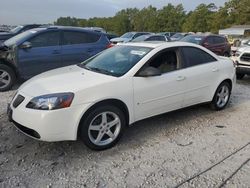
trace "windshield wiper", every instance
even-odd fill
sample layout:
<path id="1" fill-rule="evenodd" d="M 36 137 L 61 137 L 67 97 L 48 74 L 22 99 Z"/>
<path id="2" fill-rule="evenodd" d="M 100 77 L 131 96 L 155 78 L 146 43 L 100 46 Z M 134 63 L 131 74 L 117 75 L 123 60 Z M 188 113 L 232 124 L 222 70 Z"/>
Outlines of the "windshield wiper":
<path id="1" fill-rule="evenodd" d="M 105 74 L 113 76 L 118 76 L 116 74 L 106 70 L 95 67 L 88 67 L 85 65 L 83 65 L 79 66 L 88 70 L 96 72 Z"/>

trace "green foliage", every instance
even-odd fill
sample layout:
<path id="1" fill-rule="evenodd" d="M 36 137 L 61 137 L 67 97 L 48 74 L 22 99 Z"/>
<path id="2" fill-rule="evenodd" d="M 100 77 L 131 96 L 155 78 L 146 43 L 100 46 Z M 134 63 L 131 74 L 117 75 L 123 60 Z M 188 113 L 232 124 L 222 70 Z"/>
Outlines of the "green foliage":
<path id="1" fill-rule="evenodd" d="M 186 13 L 182 4 L 177 5 L 175 6 L 169 3 L 161 9 L 157 9 L 151 5 L 140 10 L 136 8 L 132 8 L 124 9 L 116 13 L 116 15 L 112 17 L 97 18 L 97 17 L 86 19 L 80 19 L 72 17 L 61 17 L 56 20 L 54 24 L 56 25 L 73 26 L 90 27 L 92 26 L 101 27 L 108 31 L 119 35 L 129 31 L 133 31 L 170 32 L 208 32 L 212 32 L 216 33 L 220 29 L 236 25 L 250 24 L 250 0 L 230 0 L 222 7 L 217 8 L 214 3 L 198 5 L 195 10 Z"/>

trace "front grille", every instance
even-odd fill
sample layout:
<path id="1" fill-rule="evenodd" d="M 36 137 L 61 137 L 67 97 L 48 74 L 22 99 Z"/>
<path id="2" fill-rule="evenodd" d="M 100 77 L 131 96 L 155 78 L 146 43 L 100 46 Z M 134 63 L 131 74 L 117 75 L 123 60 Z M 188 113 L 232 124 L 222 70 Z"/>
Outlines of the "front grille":
<path id="1" fill-rule="evenodd" d="M 18 95 L 14 101 L 13 103 L 13 107 L 16 108 L 23 102 L 25 98 L 21 95 Z"/>
<path id="2" fill-rule="evenodd" d="M 250 53 L 244 53 L 240 58 L 241 62 L 242 61 L 250 62 Z"/>

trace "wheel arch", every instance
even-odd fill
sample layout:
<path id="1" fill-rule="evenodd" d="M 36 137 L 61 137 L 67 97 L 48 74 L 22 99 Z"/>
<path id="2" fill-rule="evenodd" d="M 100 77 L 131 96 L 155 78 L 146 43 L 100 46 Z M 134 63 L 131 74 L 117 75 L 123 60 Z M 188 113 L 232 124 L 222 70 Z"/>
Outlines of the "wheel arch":
<path id="1" fill-rule="evenodd" d="M 15 66 L 15 64 L 14 66 L 11 62 L 10 64 L 9 62 L 2 59 L 0 59 L 0 64 L 10 67 L 14 72 L 16 77 L 20 76 L 19 75 Z"/>
<path id="2" fill-rule="evenodd" d="M 99 106 L 106 105 L 112 105 L 120 109 L 124 113 L 126 121 L 126 126 L 130 125 L 129 124 L 130 117 L 129 114 L 129 110 L 126 104 L 122 101 L 118 99 L 110 98 L 112 99 L 107 99 L 100 101 L 97 102 L 88 108 L 82 116 L 79 122 L 77 130 L 77 138 L 79 134 L 80 126 L 81 122 L 84 120 L 91 111 Z"/>

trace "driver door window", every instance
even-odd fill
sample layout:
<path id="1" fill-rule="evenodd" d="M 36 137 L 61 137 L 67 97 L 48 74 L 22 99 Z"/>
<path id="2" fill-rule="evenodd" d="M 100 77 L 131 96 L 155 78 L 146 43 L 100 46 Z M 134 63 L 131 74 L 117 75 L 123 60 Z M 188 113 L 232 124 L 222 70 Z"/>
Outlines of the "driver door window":
<path id="1" fill-rule="evenodd" d="M 37 47 L 42 47 L 55 46 L 59 46 L 59 42 L 60 38 L 59 32 L 55 31 L 51 32 L 48 32 L 40 34 L 37 36 L 36 36 L 29 41 L 30 43 L 31 41 L 32 47 L 36 48 Z"/>
<path id="2" fill-rule="evenodd" d="M 169 50 L 161 52 L 156 56 L 149 62 L 148 66 L 151 66 L 160 70 L 162 74 L 163 74 L 177 70 L 181 68 L 180 63 L 178 59 L 177 53 L 177 49 L 171 49 L 173 50 Z"/>

